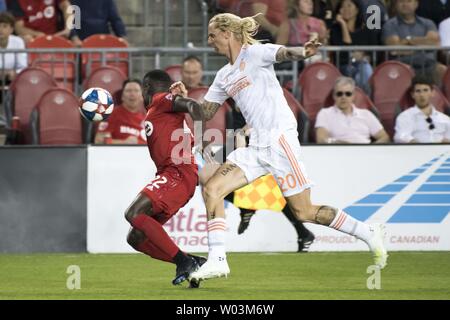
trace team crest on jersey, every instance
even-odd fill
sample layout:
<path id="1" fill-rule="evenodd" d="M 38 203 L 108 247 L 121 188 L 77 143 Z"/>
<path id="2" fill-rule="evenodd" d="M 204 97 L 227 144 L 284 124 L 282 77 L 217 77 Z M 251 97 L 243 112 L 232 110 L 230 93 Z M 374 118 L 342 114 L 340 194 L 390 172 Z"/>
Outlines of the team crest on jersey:
<path id="1" fill-rule="evenodd" d="M 171 93 L 170 93 L 166 95 L 165 98 L 170 101 L 174 100 L 173 99 L 173 97 Z"/>
<path id="2" fill-rule="evenodd" d="M 152 134 L 153 130 L 153 124 L 149 121 L 145 121 L 144 126 L 145 124 L 145 133 L 147 137 L 148 135 L 148 137 Z"/>
<path id="3" fill-rule="evenodd" d="M 245 61 L 242 60 L 240 63 L 239 68 L 242 73 L 245 69 L 246 65 Z"/>

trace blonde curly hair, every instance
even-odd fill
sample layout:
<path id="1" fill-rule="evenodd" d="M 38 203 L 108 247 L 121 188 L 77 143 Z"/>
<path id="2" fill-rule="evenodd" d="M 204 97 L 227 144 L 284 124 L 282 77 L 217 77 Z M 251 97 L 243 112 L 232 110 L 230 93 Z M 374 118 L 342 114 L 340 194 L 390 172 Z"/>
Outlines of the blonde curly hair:
<path id="1" fill-rule="evenodd" d="M 241 18 L 239 16 L 229 13 L 221 13 L 223 14 L 218 14 L 211 18 L 208 24 L 213 24 L 218 29 L 222 31 L 228 31 L 232 32 L 237 40 L 244 44 L 248 44 L 252 45 L 259 41 L 253 38 L 257 32 L 259 27 L 259 23 L 255 19 L 259 14 L 251 17 L 247 17 Z"/>

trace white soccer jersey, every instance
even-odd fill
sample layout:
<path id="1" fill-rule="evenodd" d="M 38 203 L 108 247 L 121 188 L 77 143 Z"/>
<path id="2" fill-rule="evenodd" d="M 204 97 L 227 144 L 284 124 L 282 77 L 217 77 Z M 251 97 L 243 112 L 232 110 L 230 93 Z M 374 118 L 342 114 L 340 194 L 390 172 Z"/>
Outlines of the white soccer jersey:
<path id="1" fill-rule="evenodd" d="M 281 46 L 272 44 L 256 44 L 243 46 L 234 64 L 229 63 L 219 70 L 214 81 L 205 97 L 206 101 L 222 104 L 229 97 L 233 98 L 243 115 L 247 123 L 251 128 L 250 145 L 259 146 L 269 146 L 273 140 L 278 138 L 282 132 L 291 129 L 297 129 L 297 122 L 289 107 L 275 73 L 273 65 L 276 61 L 276 54 Z"/>

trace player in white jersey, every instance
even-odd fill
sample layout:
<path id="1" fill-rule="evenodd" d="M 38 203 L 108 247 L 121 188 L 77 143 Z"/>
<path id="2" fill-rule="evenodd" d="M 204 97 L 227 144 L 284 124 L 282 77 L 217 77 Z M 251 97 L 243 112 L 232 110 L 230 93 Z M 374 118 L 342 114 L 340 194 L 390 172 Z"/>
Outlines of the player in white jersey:
<path id="1" fill-rule="evenodd" d="M 251 182 L 260 176 L 270 173 L 274 175 L 289 205 L 299 220 L 324 225 L 357 237 L 366 242 L 373 253 L 376 264 L 382 269 L 386 264 L 387 254 L 383 244 L 384 231 L 382 225 L 370 226 L 353 218 L 341 210 L 327 205 L 312 205 L 310 198 L 311 183 L 300 159 L 301 150 L 298 138 L 296 120 L 290 110 L 274 71 L 273 64 L 279 62 L 305 59 L 316 54 L 320 45 L 317 40 L 306 43 L 304 47 L 287 48 L 282 46 L 270 44 L 260 44 L 252 38 L 258 28 L 258 24 L 253 17 L 242 18 L 226 13 L 216 15 L 210 20 L 208 28 L 208 44 L 214 48 L 217 53 L 225 55 L 229 63 L 219 71 L 202 104 L 206 120 L 211 119 L 223 102 L 230 97 L 235 100 L 251 130 L 249 147 L 236 149 L 228 156 L 227 160 L 206 183 L 203 192 L 208 218 L 208 240 L 209 248 L 208 261 L 195 272 L 191 274 L 191 279 L 200 280 L 229 275 L 230 270 L 226 258 L 225 239 L 226 224 L 223 203 L 224 197 L 231 192 Z"/>

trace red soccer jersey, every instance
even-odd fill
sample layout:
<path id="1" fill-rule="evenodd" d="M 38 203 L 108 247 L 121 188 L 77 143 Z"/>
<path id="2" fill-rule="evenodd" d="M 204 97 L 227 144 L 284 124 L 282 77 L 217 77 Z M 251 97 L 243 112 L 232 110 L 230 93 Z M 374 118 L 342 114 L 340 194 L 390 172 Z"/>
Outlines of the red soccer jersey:
<path id="1" fill-rule="evenodd" d="M 10 9 L 17 19 L 23 19 L 25 27 L 42 32 L 46 34 L 55 34 L 58 30 L 58 16 L 59 4 L 64 0 L 44 0 L 40 1 L 32 0 L 19 0 L 13 2 Z"/>
<path id="2" fill-rule="evenodd" d="M 169 93 L 158 93 L 153 96 L 153 100 L 148 110 L 144 125 L 147 137 L 147 143 L 151 157 L 155 164 L 158 172 L 169 166 L 175 166 L 181 169 L 186 169 L 191 173 L 197 174 L 197 167 L 192 153 L 193 139 L 191 133 L 186 133 L 185 124 L 185 114 L 172 112 L 172 95 Z"/>
<path id="3" fill-rule="evenodd" d="M 125 107 L 121 106 L 117 106 L 106 122 L 101 122 L 98 128 L 98 132 L 105 133 L 107 132 L 111 134 L 111 139 L 126 139 L 131 136 L 134 136 L 138 138 L 138 144 L 146 144 L 146 139 L 144 127 L 145 114 L 141 112 L 135 112 L 135 113 L 128 111 Z"/>

